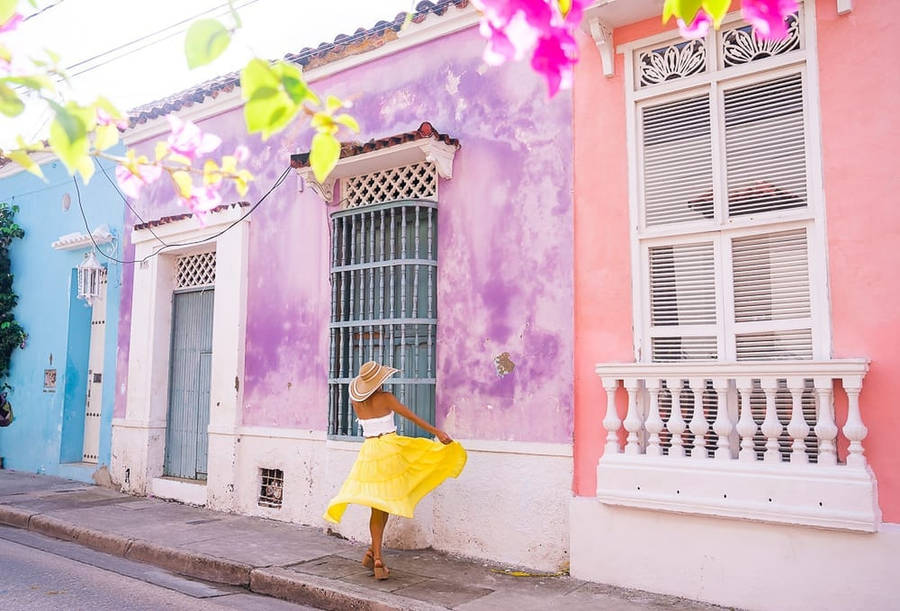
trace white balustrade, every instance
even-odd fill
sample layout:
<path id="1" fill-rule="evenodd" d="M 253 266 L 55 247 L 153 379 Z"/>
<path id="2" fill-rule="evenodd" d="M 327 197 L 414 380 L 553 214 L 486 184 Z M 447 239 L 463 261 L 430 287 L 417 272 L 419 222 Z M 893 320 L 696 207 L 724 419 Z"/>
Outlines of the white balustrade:
<path id="1" fill-rule="evenodd" d="M 823 467 L 838 465 L 837 440 L 840 432 L 849 443 L 845 463 L 847 467 L 862 468 L 866 466 L 863 443 L 868 431 L 861 417 L 859 398 L 868 363 L 860 358 L 828 361 L 788 361 L 731 363 L 695 362 L 640 364 L 601 364 L 596 368 L 607 394 L 607 412 L 602 424 L 606 430 L 606 454 L 623 454 L 630 458 L 652 457 L 658 460 L 679 460 L 687 456 L 698 461 L 729 461 L 802 464 L 814 462 Z M 847 396 L 847 420 L 841 431 L 835 423 L 833 388 L 839 382 Z M 623 423 L 616 412 L 616 395 L 620 382 L 627 394 L 627 412 Z M 623 448 L 618 433 L 623 424 L 627 434 Z M 707 437 L 715 434 L 715 440 L 707 449 Z"/>

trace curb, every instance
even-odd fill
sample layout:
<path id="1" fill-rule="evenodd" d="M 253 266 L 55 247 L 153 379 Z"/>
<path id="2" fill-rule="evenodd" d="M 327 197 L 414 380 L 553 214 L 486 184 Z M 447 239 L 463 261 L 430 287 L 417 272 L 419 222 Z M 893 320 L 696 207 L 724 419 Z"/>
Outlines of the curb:
<path id="1" fill-rule="evenodd" d="M 30 519 L 37 513 L 20 509 L 7 505 L 0 505 L 0 523 L 9 526 L 20 528 L 27 529 Z"/>
<path id="2" fill-rule="evenodd" d="M 446 608 L 384 592 L 370 590 L 351 584 L 341 582 L 338 590 L 333 580 L 303 573 L 280 567 L 254 568 L 247 564 L 131 538 L 82 527 L 58 518 L 7 505 L 0 505 L 0 524 L 32 531 L 58 539 L 74 542 L 104 553 L 157 566 L 185 576 L 216 583 L 246 587 L 254 593 L 335 611 L 438 611 Z"/>
<path id="3" fill-rule="evenodd" d="M 295 603 L 310 605 L 331 611 L 351 610 L 356 611 L 446 611 L 446 608 L 424 602 L 416 601 L 389 593 L 368 590 L 351 584 L 341 583 L 340 589 L 335 588 L 334 580 L 296 572 L 282 567 L 270 567 L 251 570 L 250 575 L 250 587 L 251 591 Z"/>
<path id="4" fill-rule="evenodd" d="M 251 566 L 241 563 L 207 555 L 164 546 L 142 540 L 133 540 L 124 555 L 125 558 L 158 566 L 180 574 L 212 582 L 246 587 L 250 585 Z"/>

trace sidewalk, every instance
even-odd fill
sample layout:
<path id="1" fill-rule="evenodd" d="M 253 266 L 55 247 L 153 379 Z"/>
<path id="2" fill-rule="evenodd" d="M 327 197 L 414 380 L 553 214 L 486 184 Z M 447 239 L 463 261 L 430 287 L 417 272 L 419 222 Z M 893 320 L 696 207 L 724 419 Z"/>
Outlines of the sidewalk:
<path id="1" fill-rule="evenodd" d="M 405 551 L 385 550 L 385 559 L 393 574 L 388 581 L 377 582 L 359 562 L 366 547 L 323 533 L 322 529 L 212 511 L 154 499 L 126 495 L 107 489 L 58 478 L 1 470 L 0 475 L 0 523 L 75 542 L 103 552 L 154 565 L 197 579 L 246 587 L 254 592 L 326 609 L 406 609 L 513 610 L 520 611 L 556 609 L 576 610 L 714 609 L 718 607 L 692 601 L 583 582 L 569 577 L 517 577 L 497 572 L 506 568 L 449 556 L 432 550 Z"/>

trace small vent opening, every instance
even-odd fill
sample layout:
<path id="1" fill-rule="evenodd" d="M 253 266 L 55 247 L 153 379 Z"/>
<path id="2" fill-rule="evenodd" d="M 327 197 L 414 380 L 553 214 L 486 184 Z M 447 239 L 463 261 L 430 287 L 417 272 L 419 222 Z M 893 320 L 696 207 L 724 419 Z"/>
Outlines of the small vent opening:
<path id="1" fill-rule="evenodd" d="M 282 506 L 283 493 L 283 471 L 280 469 L 261 468 L 260 471 L 260 492 L 258 501 L 258 505 L 262 507 L 279 508 Z"/>

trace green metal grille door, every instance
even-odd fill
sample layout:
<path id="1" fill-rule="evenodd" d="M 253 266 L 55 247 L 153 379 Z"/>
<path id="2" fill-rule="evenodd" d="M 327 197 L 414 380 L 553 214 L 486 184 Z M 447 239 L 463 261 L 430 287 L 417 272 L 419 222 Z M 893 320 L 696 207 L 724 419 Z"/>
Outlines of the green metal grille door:
<path id="1" fill-rule="evenodd" d="M 210 390 L 214 293 L 212 289 L 174 293 L 169 403 L 164 473 L 168 476 L 193 479 L 207 479 L 207 461 Z"/>
<path id="2" fill-rule="evenodd" d="M 384 385 L 424 420 L 433 423 L 435 406 L 435 358 L 437 314 L 437 203 L 423 200 L 408 200 L 359 207 L 332 214 L 332 236 L 331 271 L 332 305 L 330 333 L 331 352 L 329 434 L 338 437 L 356 437 L 361 434 L 350 405 L 348 391 L 349 383 L 363 362 L 373 359 L 402 371 Z M 397 419 L 399 433 L 411 436 L 426 436 L 427 432 L 404 419 Z"/>

